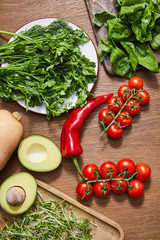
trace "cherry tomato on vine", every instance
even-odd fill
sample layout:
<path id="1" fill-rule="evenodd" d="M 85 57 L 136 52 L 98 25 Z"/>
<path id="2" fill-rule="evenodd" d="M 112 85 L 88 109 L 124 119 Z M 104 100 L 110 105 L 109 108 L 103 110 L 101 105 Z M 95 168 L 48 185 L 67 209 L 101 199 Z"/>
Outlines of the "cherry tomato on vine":
<path id="1" fill-rule="evenodd" d="M 134 96 L 137 97 L 137 101 L 138 101 L 140 105 L 144 105 L 148 103 L 150 99 L 150 96 L 148 92 L 144 90 L 141 91 Z"/>
<path id="2" fill-rule="evenodd" d="M 126 85 L 122 85 L 118 90 L 118 95 L 121 99 L 122 97 L 122 100 L 126 101 L 131 95 L 132 90 L 130 86 Z"/>
<path id="3" fill-rule="evenodd" d="M 93 192 L 93 188 L 92 184 L 88 183 L 88 184 L 84 182 L 80 182 L 80 184 L 79 182 L 76 188 L 76 192 L 79 198 L 84 199 L 88 199 L 92 196 Z"/>
<path id="4" fill-rule="evenodd" d="M 100 175 L 98 166 L 94 164 L 88 164 L 83 168 L 82 172 L 83 176 L 89 180 L 96 180 L 98 177 Z"/>
<path id="5" fill-rule="evenodd" d="M 127 170 L 127 172 L 125 176 L 126 176 L 126 178 L 130 177 L 135 172 L 136 166 L 135 168 L 135 163 L 130 159 L 124 158 L 126 159 L 120 159 L 122 160 L 118 161 L 117 165 L 117 169 L 120 174 L 121 172 L 122 171 Z"/>
<path id="6" fill-rule="evenodd" d="M 117 126 L 117 124 L 113 123 L 108 129 L 107 131 L 108 135 L 112 138 L 117 138 L 121 136 L 123 132 L 123 129 Z"/>
<path id="7" fill-rule="evenodd" d="M 127 103 L 125 107 L 125 110 L 131 115 L 137 115 L 140 111 L 141 108 L 138 102 L 134 99 L 130 99 Z"/>
<path id="8" fill-rule="evenodd" d="M 123 105 L 124 104 L 122 99 L 119 97 L 113 97 L 109 98 L 109 99 L 107 103 L 108 104 L 108 108 L 114 112 L 119 112 L 119 111 Z"/>
<path id="9" fill-rule="evenodd" d="M 124 193 L 127 189 L 128 188 L 128 184 L 127 181 L 124 180 L 117 180 L 122 178 L 121 176 L 118 176 L 114 179 L 118 179 L 116 180 L 112 180 L 111 183 L 111 187 L 114 192 L 118 194 Z"/>
<path id="10" fill-rule="evenodd" d="M 146 180 L 150 177 L 151 173 L 151 169 L 147 164 L 143 163 L 138 163 L 136 166 L 137 175 L 135 176 L 136 178 L 137 179 L 141 181 L 145 181 Z"/>
<path id="11" fill-rule="evenodd" d="M 108 182 L 95 182 L 93 186 L 93 190 L 96 195 L 100 197 L 106 197 L 109 193 L 111 190 L 110 182 L 106 181 Z"/>
<path id="12" fill-rule="evenodd" d="M 140 197 L 143 193 L 145 188 L 144 189 L 144 184 L 140 181 L 136 179 L 133 179 L 130 181 L 131 189 L 129 187 L 128 191 L 127 191 L 130 196 L 134 198 L 136 197 Z"/>
<path id="13" fill-rule="evenodd" d="M 100 111 L 98 116 L 100 121 L 103 121 L 106 125 L 110 124 L 115 116 L 114 112 L 106 108 L 105 108 L 101 110 Z"/>
<path id="14" fill-rule="evenodd" d="M 135 76 L 129 79 L 129 86 L 132 88 L 134 88 L 138 90 L 138 89 L 142 89 L 143 85 L 143 81 L 140 77 L 136 76 Z"/>
<path id="15" fill-rule="evenodd" d="M 120 125 L 121 126 L 126 127 L 130 125 L 131 125 L 132 121 L 132 117 L 130 116 L 128 112 L 124 111 L 121 111 L 120 115 L 118 116 L 116 120 Z"/>
<path id="16" fill-rule="evenodd" d="M 102 163 L 102 165 L 100 167 L 100 174 L 103 179 L 109 179 L 110 177 L 115 178 L 117 175 L 117 168 L 116 164 L 110 161 L 109 161 Z"/>

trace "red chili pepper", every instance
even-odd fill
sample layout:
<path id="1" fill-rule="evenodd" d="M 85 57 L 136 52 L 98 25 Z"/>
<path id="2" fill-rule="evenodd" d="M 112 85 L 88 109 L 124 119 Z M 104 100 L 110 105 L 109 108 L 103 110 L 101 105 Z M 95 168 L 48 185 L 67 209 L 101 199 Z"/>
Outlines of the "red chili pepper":
<path id="1" fill-rule="evenodd" d="M 79 172 L 79 170 L 80 170 L 78 165 L 77 164 L 77 158 L 76 156 L 80 155 L 83 151 L 82 147 L 79 140 L 80 133 L 83 122 L 92 110 L 101 104 L 107 101 L 109 98 L 113 96 L 113 94 L 107 94 L 109 95 L 104 95 L 88 100 L 86 104 L 82 107 L 79 107 L 73 110 L 64 124 L 61 135 L 61 148 L 62 156 L 65 157 L 72 157 L 77 168 Z"/>

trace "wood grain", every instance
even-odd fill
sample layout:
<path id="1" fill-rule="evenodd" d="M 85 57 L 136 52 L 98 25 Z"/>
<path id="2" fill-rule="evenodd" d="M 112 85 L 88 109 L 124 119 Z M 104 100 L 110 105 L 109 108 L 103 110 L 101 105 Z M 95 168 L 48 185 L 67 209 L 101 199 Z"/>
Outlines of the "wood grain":
<path id="1" fill-rule="evenodd" d="M 132 126 L 124 130 L 123 136 L 119 139 L 111 139 L 105 134 L 102 138 L 100 135 L 102 130 L 98 124 L 98 111 L 107 105 L 100 106 L 91 113 L 85 121 L 81 133 L 80 140 L 83 147 L 83 153 L 79 158 L 79 162 L 81 169 L 85 165 L 93 162 L 99 166 L 105 161 L 110 160 L 116 163 L 123 158 L 130 158 L 136 162 L 144 162 L 150 165 L 152 170 L 152 174 L 151 179 L 145 182 L 145 192 L 142 197 L 135 199 L 130 198 L 126 193 L 122 195 L 117 195 L 111 192 L 107 198 L 102 199 L 95 196 L 86 201 L 81 201 L 77 199 L 75 189 L 80 179 L 71 159 L 64 159 L 59 167 L 54 171 L 46 173 L 37 173 L 29 171 L 22 166 L 18 160 L 17 152 L 15 152 L 4 169 L 1 172 L 0 184 L 8 177 L 15 172 L 25 171 L 29 172 L 35 177 L 43 181 L 75 199 L 119 223 L 124 230 L 126 240 L 156 240 L 160 239 L 160 194 L 159 190 L 160 182 L 159 176 L 160 168 L 160 162 L 159 158 L 160 154 L 160 108 L 159 104 L 160 100 L 160 74 L 154 74 L 147 71 L 140 71 L 136 74 L 144 79 L 144 89 L 150 93 L 151 99 L 149 104 L 143 107 L 141 113 L 133 118 Z M 1 18 L 0 25 L 0 29 L 14 32 L 24 25 L 31 21 L 48 17 L 61 17 L 83 28 L 89 35 L 97 47 L 96 41 L 86 6 L 84 1 L 80 0 L 71 0 L 67 1 L 61 0 L 1 0 L 0 9 L 0 14 Z M 59 117 L 53 118 L 49 121 L 43 116 L 31 112 L 27 112 L 15 102 L 8 102 L 0 101 L 0 108 L 6 109 L 12 112 L 17 110 L 22 116 L 22 123 L 24 127 L 24 136 L 35 134 L 40 134 L 48 137 L 60 147 L 60 136 L 62 127 L 69 114 L 68 112 Z M 99 76 L 92 93 L 98 95 L 96 96 L 113 92 L 116 96 L 119 87 L 123 84 L 127 84 L 128 80 L 124 78 L 116 77 L 112 77 L 106 74 L 102 65 L 100 63 Z"/>
<path id="2" fill-rule="evenodd" d="M 97 43 L 102 39 L 108 40 L 107 39 L 107 29 L 104 27 L 100 28 L 94 25 L 93 22 L 94 17 L 96 13 L 104 11 L 110 12 L 116 15 L 117 15 L 117 10 L 115 7 L 117 1 L 115 0 L 107 0 L 109 1 L 103 0 L 85 0 L 88 11 L 93 29 L 95 34 L 96 40 L 97 38 Z M 114 76 L 115 74 L 112 69 L 112 67 L 109 56 L 108 56 L 104 59 L 103 64 L 104 68 L 107 73 Z M 157 60 L 158 64 L 160 64 L 160 50 L 156 50 L 158 51 L 154 51 L 155 56 Z M 138 66 L 138 69 L 142 69 L 142 67 Z"/>

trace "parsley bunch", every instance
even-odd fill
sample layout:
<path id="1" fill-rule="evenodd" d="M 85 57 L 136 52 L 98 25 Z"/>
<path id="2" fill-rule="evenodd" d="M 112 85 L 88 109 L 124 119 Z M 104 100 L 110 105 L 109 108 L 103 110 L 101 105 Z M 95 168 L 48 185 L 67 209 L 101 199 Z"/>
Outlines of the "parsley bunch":
<path id="1" fill-rule="evenodd" d="M 14 40 L 6 44 L 2 44 L 0 47 L 0 59 L 8 65 L 0 68 L 0 97 L 6 100 L 18 100 L 25 99 L 26 111 L 29 107 L 40 106 L 45 102 L 48 120 L 52 116 L 58 116 L 69 109 L 67 108 L 72 105 L 72 102 L 64 103 L 65 99 L 70 98 L 73 94 L 75 92 L 78 99 L 74 107 L 80 106 L 84 105 L 89 94 L 88 87 L 88 83 L 93 83 L 96 81 L 95 64 L 83 55 L 80 50 L 79 45 L 83 44 L 89 41 L 89 40 L 82 30 L 73 30 L 64 20 L 57 20 L 45 27 L 38 25 L 34 26 L 30 29 L 18 34 L 2 31 L 0 33 L 9 34 L 16 37 Z"/>

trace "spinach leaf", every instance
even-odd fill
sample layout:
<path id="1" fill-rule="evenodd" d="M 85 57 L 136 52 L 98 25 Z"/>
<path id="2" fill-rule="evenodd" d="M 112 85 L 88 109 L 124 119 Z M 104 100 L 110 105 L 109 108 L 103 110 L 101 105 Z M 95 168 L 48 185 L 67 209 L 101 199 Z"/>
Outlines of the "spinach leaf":
<path id="1" fill-rule="evenodd" d="M 129 56 L 129 61 L 132 67 L 134 72 L 136 71 L 138 63 L 138 59 L 136 54 L 134 44 L 131 42 L 124 41 L 120 42 L 123 48 L 125 49 Z"/>
<path id="2" fill-rule="evenodd" d="M 118 18 L 114 18 L 116 19 L 113 19 L 109 21 L 108 22 L 107 28 L 108 30 L 108 37 L 109 39 L 114 41 L 118 41 L 122 40 L 127 39 L 131 36 L 132 32 L 129 25 L 127 24 L 125 19 Z"/>
<path id="3" fill-rule="evenodd" d="M 98 46 L 98 50 L 97 48 L 98 55 L 100 59 L 101 63 L 103 61 L 108 54 L 112 52 L 113 46 L 111 42 L 111 41 L 104 40 L 100 40 Z"/>
<path id="4" fill-rule="evenodd" d="M 104 14 L 98 13 L 98 18 L 101 19 L 100 24 L 98 22 L 95 14 L 95 19 L 94 23 L 100 27 L 103 25 L 107 28 L 107 33 L 108 41 L 101 39 L 98 45 L 98 55 L 101 62 L 109 55 L 113 70 L 117 75 L 130 77 L 136 70 L 139 64 L 144 67 L 151 71 L 155 72 L 159 72 L 158 64 L 155 57 L 151 47 L 155 50 L 159 49 L 160 45 L 160 0 L 117 0 L 116 6 L 118 10 L 118 14 L 114 18 L 110 18 L 106 17 L 106 21 L 105 22 Z M 105 13 L 105 16 L 109 16 L 109 13 Z"/>
<path id="5" fill-rule="evenodd" d="M 98 27 L 102 27 L 105 23 L 106 24 L 109 19 L 111 19 L 116 18 L 116 14 L 115 16 L 114 14 L 104 11 L 100 13 L 96 13 L 93 21 L 95 25 L 96 24 Z"/>
<path id="6" fill-rule="evenodd" d="M 138 60 L 139 64 L 144 67 L 156 73 L 160 72 L 159 71 L 158 64 L 152 50 L 151 49 L 148 43 L 143 44 L 138 42 L 136 43 L 135 44 L 135 50 Z"/>
<path id="7" fill-rule="evenodd" d="M 110 59 L 111 59 L 112 66 L 115 73 L 120 76 L 125 76 L 129 78 L 130 78 L 132 74 L 132 70 L 128 57 L 125 53 L 125 52 L 121 50 L 121 49 L 116 46 L 117 47 L 114 47 L 111 53 Z"/>

